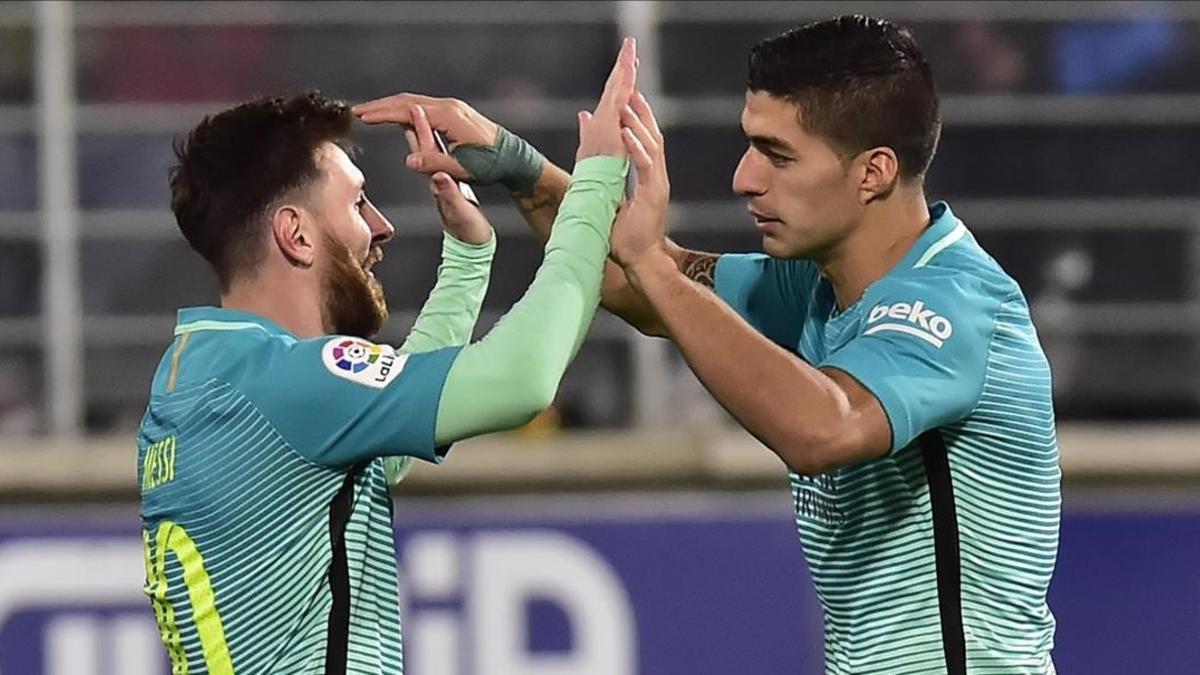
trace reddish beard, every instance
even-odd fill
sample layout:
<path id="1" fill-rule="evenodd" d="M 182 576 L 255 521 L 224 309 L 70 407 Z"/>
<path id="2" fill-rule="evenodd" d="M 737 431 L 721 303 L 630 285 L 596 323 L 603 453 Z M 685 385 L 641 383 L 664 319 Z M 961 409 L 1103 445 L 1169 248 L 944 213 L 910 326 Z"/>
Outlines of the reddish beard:
<path id="1" fill-rule="evenodd" d="M 322 317 L 326 333 L 346 335 L 367 339 L 377 334 L 388 317 L 388 309 L 381 284 L 356 259 L 348 247 L 327 234 L 324 248 L 329 252 L 329 262 L 322 284 Z"/>

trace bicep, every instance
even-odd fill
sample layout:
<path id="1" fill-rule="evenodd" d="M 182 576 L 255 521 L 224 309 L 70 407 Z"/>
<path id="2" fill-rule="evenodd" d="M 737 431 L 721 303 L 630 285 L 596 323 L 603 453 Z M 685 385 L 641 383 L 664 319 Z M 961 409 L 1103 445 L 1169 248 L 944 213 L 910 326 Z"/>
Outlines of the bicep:
<path id="1" fill-rule="evenodd" d="M 838 368 L 827 367 L 819 370 L 836 384 L 846 397 L 849 409 L 844 441 L 830 450 L 835 456 L 829 458 L 832 464 L 845 465 L 884 457 L 891 447 L 892 431 L 887 415 L 878 398 L 852 375 Z"/>
<path id="2" fill-rule="evenodd" d="M 502 332 L 470 345 L 460 352 L 451 368 L 441 395 L 435 430 L 435 444 L 441 446 L 479 435 L 515 428 L 527 422 L 550 401 L 544 401 L 546 390 L 553 391 L 555 383 L 539 382 L 536 350 L 525 350 L 516 345 L 505 345 L 512 340 Z"/>
<path id="3" fill-rule="evenodd" d="M 925 289 L 912 290 L 901 287 L 901 291 L 875 299 L 859 334 L 832 352 L 820 365 L 824 369 L 837 369 L 849 375 L 878 401 L 891 429 L 891 452 L 901 450 L 926 431 L 953 423 L 967 416 L 979 401 L 986 373 L 992 322 L 987 308 L 949 293 Z"/>

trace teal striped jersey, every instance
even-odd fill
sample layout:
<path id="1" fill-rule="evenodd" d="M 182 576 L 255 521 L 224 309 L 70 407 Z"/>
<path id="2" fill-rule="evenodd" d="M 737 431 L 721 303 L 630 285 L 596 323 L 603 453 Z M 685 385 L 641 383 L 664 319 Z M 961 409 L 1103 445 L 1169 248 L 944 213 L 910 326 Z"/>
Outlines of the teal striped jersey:
<path id="1" fill-rule="evenodd" d="M 824 611 L 826 672 L 831 675 L 1005 675 L 1050 673 L 1055 622 L 1045 600 L 1057 553 L 1060 511 L 1060 476 L 1049 370 L 1019 285 L 985 252 L 944 202 L 932 205 L 930 225 L 899 264 L 870 286 L 856 304 L 838 313 L 832 289 L 812 262 L 774 259 L 761 255 L 725 255 L 718 260 L 716 292 L 762 333 L 816 367 L 835 367 L 853 376 L 879 400 L 892 428 L 892 449 L 885 457 L 812 476 L 791 474 L 796 521 L 805 555 Z"/>
<path id="2" fill-rule="evenodd" d="M 302 341 L 262 317 L 216 308 L 182 309 L 174 339 L 157 369 L 138 437 L 138 475 L 146 556 L 146 586 L 175 674 L 399 673 L 403 670 L 398 586 L 386 458 L 404 456 L 439 462 L 443 452 L 435 447 L 434 430 L 441 388 L 458 348 L 408 355 L 357 338 L 330 336 Z"/>

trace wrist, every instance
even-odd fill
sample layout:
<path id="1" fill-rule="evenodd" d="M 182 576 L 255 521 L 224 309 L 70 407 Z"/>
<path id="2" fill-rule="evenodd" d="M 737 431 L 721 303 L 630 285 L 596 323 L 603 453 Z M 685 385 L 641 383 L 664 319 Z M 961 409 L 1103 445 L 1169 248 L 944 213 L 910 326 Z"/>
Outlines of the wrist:
<path id="1" fill-rule="evenodd" d="M 679 266 L 664 246 L 656 246 L 651 250 L 633 259 L 619 262 L 628 280 L 635 290 L 644 293 L 646 288 L 657 284 L 672 277 L 680 275 Z"/>
<path id="2" fill-rule="evenodd" d="M 471 181 L 481 184 L 502 184 L 512 195 L 525 196 L 532 192 L 543 172 L 545 159 L 531 144 L 503 127 L 499 127 L 493 144 L 489 146 L 461 146 L 453 151 L 452 155 L 468 173 Z"/>
<path id="3" fill-rule="evenodd" d="M 514 196 L 526 196 L 532 192 L 544 170 L 545 158 L 538 150 L 524 139 L 500 126 L 497 136 L 497 150 L 502 171 L 501 184 Z"/>
<path id="4" fill-rule="evenodd" d="M 489 226 L 486 233 L 473 236 L 465 236 L 445 230 L 443 240 L 443 257 L 447 259 L 454 259 L 472 262 L 483 260 L 490 260 L 496 248 L 496 237 L 493 229 Z"/>

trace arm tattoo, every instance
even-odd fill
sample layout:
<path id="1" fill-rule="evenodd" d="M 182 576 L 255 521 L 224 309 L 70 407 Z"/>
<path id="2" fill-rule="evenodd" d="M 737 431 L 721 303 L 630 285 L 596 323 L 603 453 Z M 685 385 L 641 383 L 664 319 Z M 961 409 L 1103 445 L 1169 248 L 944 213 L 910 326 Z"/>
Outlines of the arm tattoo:
<path id="1" fill-rule="evenodd" d="M 688 251 L 685 255 L 681 267 L 682 274 L 700 284 L 709 288 L 715 288 L 715 269 L 720 256 L 714 254 L 694 251 Z"/>
<path id="2" fill-rule="evenodd" d="M 555 194 L 553 190 L 535 189 L 533 193 L 527 196 L 521 196 L 517 198 L 518 208 L 525 213 L 532 213 L 546 209 L 551 209 L 556 213 L 562 201 L 563 195 Z"/>

